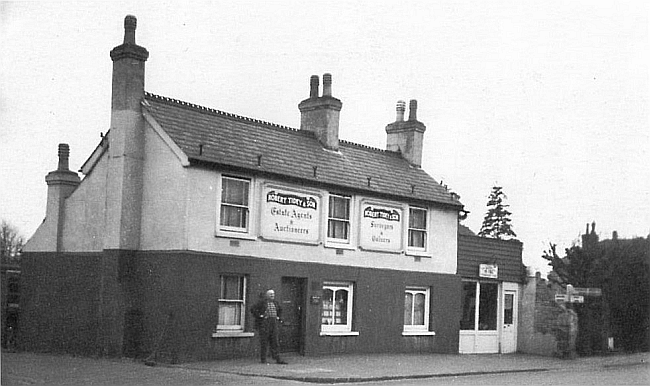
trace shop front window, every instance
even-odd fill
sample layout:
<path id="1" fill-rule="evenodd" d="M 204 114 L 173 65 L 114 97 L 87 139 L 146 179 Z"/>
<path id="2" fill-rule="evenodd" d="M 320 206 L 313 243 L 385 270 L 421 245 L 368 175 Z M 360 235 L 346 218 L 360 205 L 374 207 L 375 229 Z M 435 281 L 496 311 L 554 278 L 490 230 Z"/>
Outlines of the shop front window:
<path id="1" fill-rule="evenodd" d="M 467 281 L 463 283 L 462 304 L 462 315 L 460 325 L 461 330 L 497 331 L 498 283 L 492 283 Z M 478 303 L 478 310 L 476 306 Z"/>
<path id="2" fill-rule="evenodd" d="M 480 291 L 479 316 L 479 330 L 486 331 L 492 331 L 497 329 L 497 314 L 498 292 L 498 283 L 479 283 Z"/>
<path id="3" fill-rule="evenodd" d="M 476 297 L 476 282 L 463 282 L 462 303 L 462 317 L 460 325 L 460 330 L 475 330 Z"/>

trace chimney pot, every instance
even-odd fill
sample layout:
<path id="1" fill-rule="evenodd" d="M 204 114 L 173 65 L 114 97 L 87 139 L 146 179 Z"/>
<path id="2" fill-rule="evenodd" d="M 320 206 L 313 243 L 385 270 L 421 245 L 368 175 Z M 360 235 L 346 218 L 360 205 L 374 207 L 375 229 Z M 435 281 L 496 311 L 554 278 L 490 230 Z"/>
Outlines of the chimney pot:
<path id="1" fill-rule="evenodd" d="M 416 121 L 417 119 L 417 100 L 413 99 L 411 99 L 409 105 L 409 121 Z"/>
<path id="2" fill-rule="evenodd" d="M 326 96 L 330 97 L 332 94 L 331 86 L 332 82 L 332 78 L 331 74 L 327 73 L 326 72 L 323 76 L 323 94 L 324 98 Z"/>
<path id="3" fill-rule="evenodd" d="M 386 146 L 387 150 L 400 153 L 402 157 L 409 162 L 412 166 L 421 167 L 422 155 L 423 135 L 426 129 L 425 125 L 417 120 L 417 100 L 410 100 L 409 104 L 410 112 L 408 120 L 404 122 L 405 102 L 400 100 L 397 103 L 396 109 L 397 113 L 396 121 L 386 126 L 387 139 Z"/>
<path id="4" fill-rule="evenodd" d="M 310 98 L 318 98 L 319 94 L 319 77 L 316 75 L 312 75 L 310 79 Z"/>
<path id="5" fill-rule="evenodd" d="M 405 101 L 401 100 L 400 99 L 397 103 L 396 108 L 396 122 L 400 122 L 404 121 L 405 109 Z"/>
<path id="6" fill-rule="evenodd" d="M 137 27 L 137 18 L 132 15 L 127 15 L 124 20 L 124 27 L 125 31 L 124 40 L 124 44 L 135 44 L 135 31 Z"/>
<path id="7" fill-rule="evenodd" d="M 67 144 L 62 143 L 58 145 L 58 169 L 56 170 L 63 171 L 68 171 L 69 169 L 69 156 L 70 152 L 69 145 Z"/>

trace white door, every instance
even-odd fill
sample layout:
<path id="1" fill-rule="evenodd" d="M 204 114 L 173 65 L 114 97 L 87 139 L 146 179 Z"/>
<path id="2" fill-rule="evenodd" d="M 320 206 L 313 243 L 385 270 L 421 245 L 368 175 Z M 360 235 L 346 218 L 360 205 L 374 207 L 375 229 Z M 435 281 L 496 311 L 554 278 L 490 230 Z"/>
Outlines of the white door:
<path id="1" fill-rule="evenodd" d="M 511 290 L 504 290 L 503 308 L 502 317 L 501 348 L 501 353 L 511 353 L 516 352 L 517 344 L 517 303 L 517 291 Z"/>

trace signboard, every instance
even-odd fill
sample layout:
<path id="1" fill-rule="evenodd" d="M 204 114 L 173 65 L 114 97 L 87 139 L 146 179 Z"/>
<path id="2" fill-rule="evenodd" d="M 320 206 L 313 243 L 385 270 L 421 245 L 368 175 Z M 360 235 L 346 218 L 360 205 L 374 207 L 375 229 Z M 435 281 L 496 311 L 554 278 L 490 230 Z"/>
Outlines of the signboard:
<path id="1" fill-rule="evenodd" d="M 597 297 L 602 295 L 602 290 L 599 288 L 587 288 L 573 287 L 572 290 L 572 294 L 578 295 L 589 296 L 595 296 Z"/>
<path id="2" fill-rule="evenodd" d="M 370 250 L 391 251 L 399 252 L 402 248 L 402 208 L 377 205 L 366 204 L 361 206 L 360 237 L 360 246 L 364 249 Z"/>
<path id="3" fill-rule="evenodd" d="M 261 217 L 261 236 L 268 239 L 284 240 L 289 241 L 312 243 L 317 243 L 319 239 L 320 211 L 320 196 L 272 187 L 266 187 L 263 191 Z"/>
<path id="4" fill-rule="evenodd" d="M 494 279 L 498 278 L 498 266 L 495 264 L 480 264 L 479 267 L 479 277 L 490 278 L 494 278 Z"/>
<path id="5" fill-rule="evenodd" d="M 555 301 L 558 302 L 565 302 L 569 301 L 569 295 L 563 294 L 555 294 Z"/>
<path id="6" fill-rule="evenodd" d="M 575 295 L 561 294 L 555 294 L 555 301 L 558 302 L 582 303 L 584 303 L 584 296 Z"/>

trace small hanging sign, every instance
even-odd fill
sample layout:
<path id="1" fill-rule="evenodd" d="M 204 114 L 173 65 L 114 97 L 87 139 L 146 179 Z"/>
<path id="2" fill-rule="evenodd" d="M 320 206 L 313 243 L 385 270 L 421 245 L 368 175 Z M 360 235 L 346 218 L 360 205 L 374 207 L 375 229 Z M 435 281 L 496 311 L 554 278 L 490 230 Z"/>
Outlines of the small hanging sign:
<path id="1" fill-rule="evenodd" d="M 480 264 L 479 267 L 479 277 L 498 279 L 498 266 L 495 264 Z"/>

